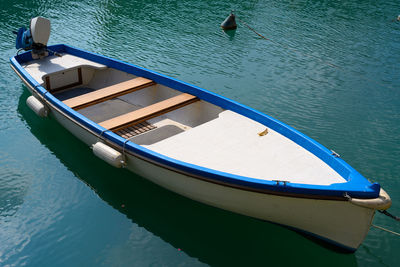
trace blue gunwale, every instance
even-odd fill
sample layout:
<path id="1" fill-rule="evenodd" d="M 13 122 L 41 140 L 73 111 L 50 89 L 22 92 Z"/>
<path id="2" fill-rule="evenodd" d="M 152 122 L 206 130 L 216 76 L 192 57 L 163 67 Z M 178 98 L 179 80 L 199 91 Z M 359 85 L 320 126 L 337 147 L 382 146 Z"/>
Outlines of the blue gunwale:
<path id="1" fill-rule="evenodd" d="M 318 157 L 343 177 L 348 182 L 328 185 L 316 185 L 289 183 L 285 186 L 269 180 L 264 180 L 230 174 L 180 161 L 155 152 L 129 141 L 125 145 L 125 151 L 141 158 L 159 165 L 191 176 L 220 184 L 263 192 L 281 195 L 328 199 L 340 199 L 345 200 L 344 196 L 345 192 L 353 198 L 378 198 L 380 189 L 380 184 L 370 182 L 343 160 L 333 155 L 331 151 L 312 139 L 293 128 L 265 114 L 237 102 L 198 87 L 138 66 L 66 45 L 60 44 L 48 47 L 53 51 L 60 53 L 66 53 L 90 60 L 134 75 L 144 77 L 177 90 L 194 95 L 203 100 L 226 109 L 231 110 L 256 121 L 282 134 Z M 95 123 L 64 104 L 52 95 L 24 70 L 21 64 L 33 60 L 29 51 L 10 58 L 11 64 L 31 87 L 49 103 L 80 124 L 120 147 L 124 146 L 125 139 Z"/>

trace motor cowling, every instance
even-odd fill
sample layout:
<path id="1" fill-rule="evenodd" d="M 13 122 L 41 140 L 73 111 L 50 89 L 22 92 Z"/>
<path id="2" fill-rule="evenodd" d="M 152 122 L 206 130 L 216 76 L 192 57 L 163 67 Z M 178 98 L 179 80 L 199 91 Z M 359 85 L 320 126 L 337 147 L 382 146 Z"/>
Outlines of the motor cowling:
<path id="1" fill-rule="evenodd" d="M 21 27 L 16 34 L 17 34 L 16 43 L 16 48 L 19 49 L 30 50 L 32 47 L 32 42 L 33 42 L 30 30 L 28 30 L 24 27 Z"/>
<path id="2" fill-rule="evenodd" d="M 47 43 L 49 39 L 51 27 L 50 26 L 50 22 L 48 19 L 41 17 L 36 17 L 32 19 L 31 18 L 29 30 L 22 26 L 16 33 L 17 34 L 16 41 L 16 48 L 26 50 L 32 50 L 32 58 L 39 58 L 48 55 L 47 47 Z"/>

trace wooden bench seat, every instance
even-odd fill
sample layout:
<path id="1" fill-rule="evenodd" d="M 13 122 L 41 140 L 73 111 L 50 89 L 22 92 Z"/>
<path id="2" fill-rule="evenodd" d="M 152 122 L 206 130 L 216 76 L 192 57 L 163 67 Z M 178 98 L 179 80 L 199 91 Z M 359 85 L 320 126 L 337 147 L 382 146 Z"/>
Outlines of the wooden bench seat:
<path id="1" fill-rule="evenodd" d="M 103 102 L 116 97 L 136 91 L 155 84 L 155 82 L 151 80 L 142 77 L 138 77 L 131 80 L 126 81 L 113 85 L 82 95 L 65 100 L 63 103 L 72 108 L 76 110 L 80 109 L 99 103 Z"/>
<path id="2" fill-rule="evenodd" d="M 192 103 L 198 101 L 199 99 L 192 95 L 185 93 L 176 96 L 137 110 L 119 116 L 99 123 L 103 127 L 113 131 L 117 131 L 124 128 L 147 120 L 161 115 L 174 110 Z"/>

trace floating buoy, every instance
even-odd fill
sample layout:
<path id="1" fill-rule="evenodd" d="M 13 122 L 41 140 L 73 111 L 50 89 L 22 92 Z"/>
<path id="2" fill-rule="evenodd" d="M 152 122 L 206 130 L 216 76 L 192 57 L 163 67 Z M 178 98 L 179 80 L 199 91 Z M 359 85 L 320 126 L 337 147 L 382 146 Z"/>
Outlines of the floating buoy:
<path id="1" fill-rule="evenodd" d="M 233 30 L 237 28 L 236 19 L 235 21 L 235 16 L 232 11 L 231 13 L 221 24 L 221 28 L 224 30 Z"/>
<path id="2" fill-rule="evenodd" d="M 27 98 L 26 103 L 31 110 L 35 112 L 38 116 L 43 117 L 47 117 L 48 113 L 48 109 L 46 108 L 42 102 L 35 97 L 33 96 L 31 96 Z"/>
<path id="3" fill-rule="evenodd" d="M 400 21 L 400 15 L 398 15 L 397 20 L 398 21 Z"/>

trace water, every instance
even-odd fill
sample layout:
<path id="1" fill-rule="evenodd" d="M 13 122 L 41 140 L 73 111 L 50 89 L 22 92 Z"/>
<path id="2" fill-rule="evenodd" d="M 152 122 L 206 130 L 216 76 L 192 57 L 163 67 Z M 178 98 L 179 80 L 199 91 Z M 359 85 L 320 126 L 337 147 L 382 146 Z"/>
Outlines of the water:
<path id="1" fill-rule="evenodd" d="M 39 118 L 26 107 L 25 100 L 30 94 L 8 65 L 9 57 L 15 54 L 13 30 L 28 24 L 31 17 L 42 15 L 52 20 L 51 44 L 64 43 L 137 64 L 197 85 L 236 100 L 273 116 L 293 126 L 336 152 L 369 179 L 380 182 L 393 199 L 392 213 L 400 215 L 400 75 L 400 23 L 394 20 L 400 12 L 400 7 L 396 1 L 317 0 L 301 1 L 196 1 L 192 0 L 170 1 L 64 1 L 1 1 L 0 6 L 0 173 L 0 266 L 234 266 L 264 265 L 367 266 L 396 266 L 399 261 L 400 238 L 373 228 L 356 254 L 341 254 L 326 248 L 298 234 L 284 228 L 203 205 L 164 190 L 124 170 L 116 170 L 94 157 L 88 148 L 52 120 Z M 264 41 L 240 23 L 235 35 L 223 33 L 218 27 L 233 8 L 239 17 L 274 42 Z M 378 213 L 373 223 L 400 232 L 400 224 Z"/>

